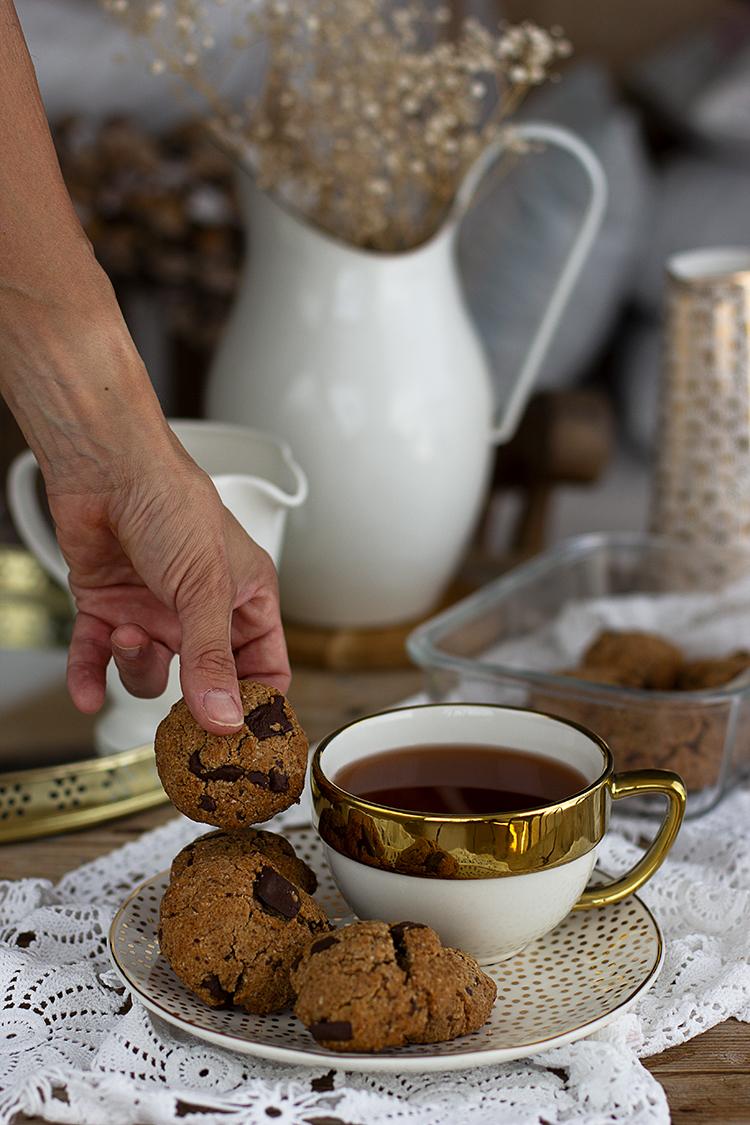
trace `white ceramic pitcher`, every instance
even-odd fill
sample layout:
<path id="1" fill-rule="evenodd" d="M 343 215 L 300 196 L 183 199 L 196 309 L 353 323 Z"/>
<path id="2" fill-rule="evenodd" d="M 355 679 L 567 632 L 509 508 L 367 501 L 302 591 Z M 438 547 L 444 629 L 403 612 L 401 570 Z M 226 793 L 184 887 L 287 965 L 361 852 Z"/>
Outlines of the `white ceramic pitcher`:
<path id="1" fill-rule="evenodd" d="M 493 445 L 512 436 L 562 311 L 599 227 L 606 199 L 606 182 L 597 158 L 578 137 L 553 125 L 528 123 L 515 128 L 517 138 L 563 148 L 581 163 L 591 191 L 584 218 L 522 367 L 508 388 L 502 408 L 495 412 L 489 365 L 466 309 L 454 255 L 457 230 L 481 178 L 506 147 L 502 139 L 487 149 L 468 173 L 445 224 L 428 242 L 409 252 L 391 254 L 355 249 L 308 225 L 257 190 L 247 176 L 241 181 L 251 246 L 238 298 L 208 381 L 207 413 L 214 418 L 239 420 L 273 430 L 291 442 L 311 482 L 308 504 L 292 514 L 281 571 L 282 603 L 286 617 L 303 623 L 328 626 L 380 626 L 407 620 L 429 611 L 454 573 L 476 523 L 485 492 Z"/>
<path id="2" fill-rule="evenodd" d="M 277 567 L 280 559 L 288 510 L 302 505 L 307 495 L 307 482 L 288 445 L 266 433 L 242 426 L 198 421 L 170 421 L 171 427 L 189 454 L 211 477 L 221 499 L 249 535 L 268 552 Z M 173 660 L 166 692 L 155 700 L 135 699 L 123 688 L 113 662 L 108 669 L 106 707 L 97 723 L 95 737 L 99 753 L 112 753 L 151 741 L 157 724 L 181 694 L 178 662 Z M 8 500 L 14 523 L 23 541 L 52 577 L 67 587 L 67 568 L 51 526 L 40 506 L 37 489 L 38 465 L 32 453 L 27 451 L 14 460 L 8 475 Z"/>

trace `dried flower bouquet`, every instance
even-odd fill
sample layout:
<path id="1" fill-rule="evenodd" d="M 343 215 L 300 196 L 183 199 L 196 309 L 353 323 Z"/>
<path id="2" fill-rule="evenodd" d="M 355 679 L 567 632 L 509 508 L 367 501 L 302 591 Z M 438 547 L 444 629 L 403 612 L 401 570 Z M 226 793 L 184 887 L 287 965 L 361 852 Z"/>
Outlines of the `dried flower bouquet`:
<path id="1" fill-rule="evenodd" d="M 332 235 L 361 247 L 395 252 L 419 245 L 437 230 L 469 165 L 503 129 L 529 89 L 545 80 L 556 62 L 571 50 L 558 28 L 547 31 L 529 23 L 500 27 L 493 33 L 472 17 L 455 24 L 449 7 L 418 0 L 120 0 L 101 0 L 102 5 L 148 44 L 152 71 L 176 76 L 204 101 L 211 130 L 254 176 L 260 187 L 276 195 Z M 238 101 L 225 95 L 216 68 L 225 76 L 237 64 L 247 68 L 246 95 Z M 211 11 L 218 6 L 231 18 L 230 58 L 217 50 Z"/>

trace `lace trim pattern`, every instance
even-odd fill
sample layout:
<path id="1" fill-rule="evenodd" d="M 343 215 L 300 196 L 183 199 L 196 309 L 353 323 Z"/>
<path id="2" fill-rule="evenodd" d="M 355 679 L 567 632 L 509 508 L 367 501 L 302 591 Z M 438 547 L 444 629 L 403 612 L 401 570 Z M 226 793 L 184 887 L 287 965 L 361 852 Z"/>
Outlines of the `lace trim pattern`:
<path id="1" fill-rule="evenodd" d="M 70 872 L 56 886 L 40 878 L 0 883 L 0 1125 L 8 1125 L 18 1112 L 76 1125 L 250 1125 L 326 1123 L 453 1125 L 458 1121 L 486 1125 L 522 1125 L 617 1122 L 664 1125 L 670 1118 L 664 1091 L 639 1060 L 687 1040 L 731 1016 L 750 1022 L 750 791 L 741 788 L 708 816 L 686 824 L 668 861 L 642 893 L 666 934 L 667 954 L 661 977 L 635 1010 L 588 1039 L 521 1061 L 465 1072 L 400 1076 L 358 1075 L 323 1067 L 318 1071 L 284 1066 L 245 1057 L 189 1039 L 132 1003 L 107 961 L 106 935 L 113 914 L 133 884 L 169 865 L 172 856 L 202 828 L 180 817 L 116 851 Z M 619 872 L 630 866 L 654 828 L 649 822 L 620 819 L 603 844 L 600 861 L 607 870 Z M 298 809 L 273 824 L 298 822 L 304 814 Z"/>

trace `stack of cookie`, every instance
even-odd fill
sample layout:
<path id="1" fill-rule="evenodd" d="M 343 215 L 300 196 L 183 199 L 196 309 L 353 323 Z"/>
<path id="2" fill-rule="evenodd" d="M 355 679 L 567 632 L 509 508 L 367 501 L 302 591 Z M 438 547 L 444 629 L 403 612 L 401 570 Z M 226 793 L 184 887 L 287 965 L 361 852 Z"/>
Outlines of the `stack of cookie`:
<path id="1" fill-rule="evenodd" d="M 189 844 L 173 861 L 169 885 L 161 905 L 160 946 L 176 974 L 195 994 L 212 1006 L 235 1004 L 263 1015 L 284 1008 L 292 999 L 290 969 L 314 936 L 332 929 L 323 910 L 311 896 L 317 885 L 316 877 L 282 836 L 252 828 L 300 800 L 307 766 L 308 741 L 287 698 L 270 686 L 248 680 L 239 682 L 245 718 L 242 730 L 231 736 L 210 735 L 198 725 L 183 700 L 176 703 L 158 728 L 155 741 L 156 764 L 164 789 L 177 808 L 190 818 L 221 828 Z"/>
<path id="2" fill-rule="evenodd" d="M 155 749 L 160 778 L 172 802 L 190 818 L 220 827 L 189 844 L 175 857 L 161 907 L 159 935 L 161 950 L 180 980 L 210 1007 L 237 1006 L 261 1016 L 295 1004 L 295 1012 L 319 1043 L 334 1050 L 365 1051 L 450 1039 L 477 1029 L 487 1020 L 496 996 L 495 984 L 467 954 L 443 947 L 435 931 L 414 923 L 359 922 L 336 931 L 315 898 L 316 876 L 281 835 L 251 827 L 288 807 L 300 798 L 306 771 L 307 739 L 287 699 L 271 687 L 245 680 L 239 684 L 246 713 L 243 731 L 228 737 L 210 736 L 194 721 L 183 700 L 176 704 L 157 730 Z"/>
<path id="3" fill-rule="evenodd" d="M 310 896 L 317 886 L 314 873 L 298 858 L 290 844 L 277 834 L 248 828 L 231 835 L 221 831 L 200 838 L 181 851 L 172 863 L 170 883 L 162 900 L 159 933 L 160 948 L 178 977 L 204 1002 L 215 1007 L 237 1005 L 253 1013 L 266 1014 L 286 1008 L 294 998 L 289 974 L 313 938 L 328 932 L 332 927 L 320 905 Z"/>

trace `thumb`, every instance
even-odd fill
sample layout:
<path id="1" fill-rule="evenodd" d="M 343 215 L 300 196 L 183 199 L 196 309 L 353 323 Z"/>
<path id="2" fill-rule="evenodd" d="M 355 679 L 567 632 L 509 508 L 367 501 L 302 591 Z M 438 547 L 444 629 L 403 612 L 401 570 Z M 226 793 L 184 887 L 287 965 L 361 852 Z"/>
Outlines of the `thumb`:
<path id="1" fill-rule="evenodd" d="M 242 725 L 243 719 L 236 669 L 231 646 L 232 595 L 228 589 L 223 589 L 215 583 L 204 583 L 180 608 L 179 614 L 182 632 L 180 659 L 180 677 L 184 698 L 194 718 L 207 731 L 221 735 L 230 734 Z"/>

